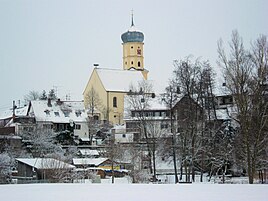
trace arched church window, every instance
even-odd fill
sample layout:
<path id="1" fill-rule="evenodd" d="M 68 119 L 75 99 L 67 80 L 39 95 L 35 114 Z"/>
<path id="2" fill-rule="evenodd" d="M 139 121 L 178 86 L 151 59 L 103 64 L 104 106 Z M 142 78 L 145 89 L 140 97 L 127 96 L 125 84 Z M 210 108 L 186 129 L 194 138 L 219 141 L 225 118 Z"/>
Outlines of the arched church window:
<path id="1" fill-rule="evenodd" d="M 141 65 L 140 61 L 138 61 L 138 67 L 142 66 Z"/>
<path id="2" fill-rule="evenodd" d="M 133 64 L 133 61 L 131 61 L 131 64 Z"/>
<path id="3" fill-rule="evenodd" d="M 117 98 L 115 97 L 113 97 L 113 107 L 117 107 Z"/>

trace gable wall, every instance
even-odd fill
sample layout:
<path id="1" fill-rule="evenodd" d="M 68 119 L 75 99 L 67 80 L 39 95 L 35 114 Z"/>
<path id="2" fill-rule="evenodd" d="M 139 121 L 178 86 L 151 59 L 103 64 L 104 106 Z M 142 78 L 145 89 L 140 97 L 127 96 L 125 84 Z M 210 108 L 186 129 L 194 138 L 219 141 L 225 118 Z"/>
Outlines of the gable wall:
<path id="1" fill-rule="evenodd" d="M 91 90 L 92 86 L 96 92 L 97 92 L 101 102 L 102 106 L 107 108 L 107 93 L 95 69 L 94 69 L 88 82 L 83 94 L 85 107 L 87 108 L 88 103 L 85 97 L 86 97 L 86 94 Z M 104 119 L 104 117 L 102 113 L 101 115 L 101 119 Z"/>

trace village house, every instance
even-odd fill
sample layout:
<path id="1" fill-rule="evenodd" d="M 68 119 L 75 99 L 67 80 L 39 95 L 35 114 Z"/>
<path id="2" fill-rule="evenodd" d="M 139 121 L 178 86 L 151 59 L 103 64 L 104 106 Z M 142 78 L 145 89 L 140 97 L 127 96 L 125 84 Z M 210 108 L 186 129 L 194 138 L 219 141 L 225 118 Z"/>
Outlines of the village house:
<path id="1" fill-rule="evenodd" d="M 73 161 L 73 165 L 77 168 L 76 171 L 85 173 L 86 172 L 94 172 L 101 176 L 101 178 L 105 178 L 106 176 L 110 176 L 112 175 L 112 171 L 114 171 L 115 176 L 116 176 L 120 177 L 125 175 L 127 172 L 127 171 L 122 164 L 119 163 L 114 161 L 114 162 L 107 158 L 103 158 L 99 157 L 101 158 L 74 158 Z"/>
<path id="2" fill-rule="evenodd" d="M 34 124 L 35 122 L 34 118 L 28 117 L 27 114 L 28 106 L 18 107 L 14 104 L 13 108 L 3 111 L 0 115 L 0 151 L 3 151 L 7 149 L 16 150 L 20 150 L 22 147 L 22 139 L 20 136 L 21 132 L 25 131 L 29 131 L 33 130 Z"/>
<path id="3" fill-rule="evenodd" d="M 52 182 L 54 181 L 58 181 L 62 179 L 68 175 L 75 167 L 75 166 L 69 164 L 59 160 L 51 158 L 18 158 L 16 159 L 17 165 L 17 170 L 18 172 L 16 177 L 14 178 L 18 179 L 18 182 L 21 182 L 29 180 L 43 180 Z"/>
<path id="4" fill-rule="evenodd" d="M 79 149 L 79 156 L 81 156 L 81 158 L 99 158 L 100 156 L 100 154 L 98 150 L 96 150 L 84 148 L 85 149 Z"/>
<path id="5" fill-rule="evenodd" d="M 33 126 L 35 122 L 35 119 L 27 115 L 29 105 L 28 107 L 28 105 L 21 107 L 17 107 L 14 102 L 13 104 L 13 108 L 6 110 L 1 113 L 0 114 L 0 134 L 5 135 L 11 134 L 15 135 L 19 135 L 22 131 L 27 130 L 25 131 L 33 130 Z"/>
<path id="6" fill-rule="evenodd" d="M 166 104 L 162 101 L 160 96 L 153 95 L 154 97 L 155 98 L 149 97 L 146 101 L 147 107 L 135 108 L 130 103 L 129 99 L 131 98 L 140 99 L 141 105 L 143 100 L 144 101 L 140 95 L 135 96 L 137 97 L 130 97 L 126 96 L 125 99 L 125 114 L 124 118 L 125 124 L 125 137 L 121 136 L 125 138 L 129 135 L 131 135 L 131 140 L 133 140 L 129 142 L 138 142 L 144 138 L 145 137 L 141 135 L 142 133 L 142 121 L 146 120 L 146 125 L 148 130 L 149 128 L 149 131 L 151 126 L 155 130 L 161 131 L 158 133 L 169 133 L 170 125 L 170 112 L 169 108 L 167 108 Z M 117 136 L 117 134 L 115 131 L 115 136 Z M 156 137 L 160 137 L 161 136 L 154 136 Z M 164 132 L 164 131 L 168 131 L 169 132 Z M 161 137 L 164 137 L 162 134 Z"/>
<path id="7" fill-rule="evenodd" d="M 64 134 L 65 131 L 73 132 L 73 136 L 75 140 L 79 143 L 79 139 L 83 139 L 85 138 L 89 139 L 89 132 L 87 120 L 88 116 L 84 108 L 84 103 L 81 101 L 63 101 L 59 99 L 55 100 L 47 99 L 49 100 L 38 100 L 30 102 L 28 111 L 27 116 L 34 118 L 37 125 L 42 127 L 43 129 L 47 129 L 56 132 Z"/>

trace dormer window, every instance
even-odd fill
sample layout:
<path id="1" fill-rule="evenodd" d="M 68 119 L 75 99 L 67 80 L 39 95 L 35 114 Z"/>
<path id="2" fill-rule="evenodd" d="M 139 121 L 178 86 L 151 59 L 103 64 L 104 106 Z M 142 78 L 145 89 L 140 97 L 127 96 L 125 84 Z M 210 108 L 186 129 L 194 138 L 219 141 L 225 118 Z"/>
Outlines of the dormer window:
<path id="1" fill-rule="evenodd" d="M 60 116 L 59 112 L 54 112 L 55 116 L 58 117 Z"/>
<path id="2" fill-rule="evenodd" d="M 79 110 L 75 112 L 76 116 L 79 117 L 81 116 L 81 111 Z"/>
<path id="3" fill-rule="evenodd" d="M 62 110 L 62 112 L 63 112 L 65 117 L 69 117 L 70 115 L 70 111 L 68 110 Z"/>
<path id="4" fill-rule="evenodd" d="M 48 117 L 50 115 L 50 111 L 46 109 L 44 112 L 45 112 Z"/>

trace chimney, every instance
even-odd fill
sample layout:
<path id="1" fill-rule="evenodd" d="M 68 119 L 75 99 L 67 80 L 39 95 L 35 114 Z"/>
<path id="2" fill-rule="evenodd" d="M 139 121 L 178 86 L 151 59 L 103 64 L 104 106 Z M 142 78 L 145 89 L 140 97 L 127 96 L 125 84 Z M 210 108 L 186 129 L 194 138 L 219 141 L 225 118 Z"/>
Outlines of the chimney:
<path id="1" fill-rule="evenodd" d="M 12 114 L 13 122 L 16 116 L 15 113 L 15 109 L 18 107 L 15 105 L 15 101 L 13 101 L 13 116 Z"/>
<path id="2" fill-rule="evenodd" d="M 51 100 L 51 98 L 46 99 L 48 100 L 48 104 L 47 102 L 48 107 L 52 107 Z"/>
<path id="3" fill-rule="evenodd" d="M 58 104 L 56 105 L 61 105 L 63 103 L 59 98 L 56 103 Z"/>

